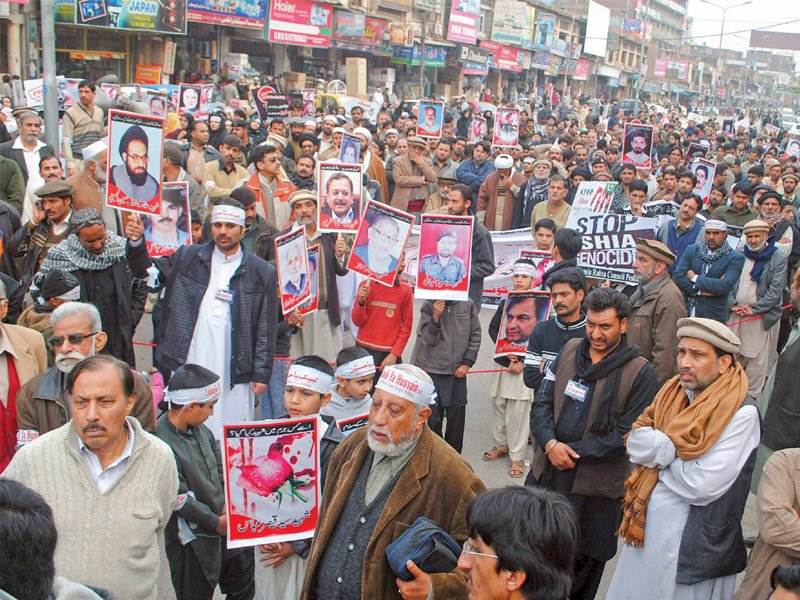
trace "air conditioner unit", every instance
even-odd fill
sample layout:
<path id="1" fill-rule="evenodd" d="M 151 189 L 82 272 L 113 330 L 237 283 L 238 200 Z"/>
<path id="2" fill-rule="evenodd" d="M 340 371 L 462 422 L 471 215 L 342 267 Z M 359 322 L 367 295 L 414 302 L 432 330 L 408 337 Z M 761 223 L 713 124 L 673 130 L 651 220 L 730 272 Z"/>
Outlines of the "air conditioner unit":
<path id="1" fill-rule="evenodd" d="M 433 34 L 440 37 L 443 37 L 443 24 L 441 22 L 433 24 L 432 29 Z"/>

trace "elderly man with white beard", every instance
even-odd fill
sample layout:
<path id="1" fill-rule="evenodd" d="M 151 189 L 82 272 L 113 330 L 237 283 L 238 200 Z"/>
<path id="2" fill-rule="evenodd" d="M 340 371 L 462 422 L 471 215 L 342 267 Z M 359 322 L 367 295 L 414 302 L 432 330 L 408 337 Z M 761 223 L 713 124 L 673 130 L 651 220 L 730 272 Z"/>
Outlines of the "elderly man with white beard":
<path id="1" fill-rule="evenodd" d="M 384 600 L 426 600 L 431 592 L 435 598 L 454 600 L 467 599 L 465 572 L 455 569 L 451 573 L 426 574 L 410 561 L 406 565 L 413 579 L 407 582 L 395 577 L 386 558 L 386 547 L 397 538 L 420 516 L 428 517 L 462 544 L 468 537 L 466 514 L 472 499 L 486 488 L 469 466 L 445 441 L 431 431 L 426 424 L 434 391 L 433 382 L 425 372 L 413 365 L 399 364 L 385 368 L 376 386 L 367 426 L 350 435 L 339 447 L 330 460 L 319 522 L 309 555 L 302 599 L 351 600 L 380 598 Z"/>
<path id="2" fill-rule="evenodd" d="M 55 366 L 34 377 L 21 387 L 16 398 L 18 421 L 17 446 L 23 445 L 50 431 L 57 429 L 71 420 L 66 387 L 67 376 L 77 363 L 102 351 L 107 341 L 107 334 L 103 331 L 100 314 L 94 305 L 80 302 L 66 302 L 54 310 L 51 316 L 53 333 L 49 342 L 55 353 Z M 132 369 L 135 385 L 136 400 L 130 415 L 136 418 L 145 430 L 155 432 L 155 419 L 150 386 L 139 373 Z"/>

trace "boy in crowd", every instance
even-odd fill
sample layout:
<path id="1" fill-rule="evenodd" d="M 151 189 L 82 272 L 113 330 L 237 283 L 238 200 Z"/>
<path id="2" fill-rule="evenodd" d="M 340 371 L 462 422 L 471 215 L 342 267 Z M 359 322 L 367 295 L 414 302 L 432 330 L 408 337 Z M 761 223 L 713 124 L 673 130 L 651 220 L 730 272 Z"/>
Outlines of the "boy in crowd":
<path id="1" fill-rule="evenodd" d="M 330 401 L 320 411 L 320 415 L 333 417 L 337 421 L 368 414 L 372 401 L 370 393 L 376 369 L 373 358 L 367 350 L 358 346 L 352 346 L 342 349 L 337 356 L 336 363 L 335 380 L 332 385 Z"/>
<path id="2" fill-rule="evenodd" d="M 255 577 L 256 599 L 265 600 L 300 597 L 306 566 L 305 562 L 311 545 L 311 538 L 297 541 L 266 544 L 258 546 L 260 564 L 256 569 Z M 333 368 L 322 358 L 315 355 L 306 355 L 294 361 L 288 371 L 284 394 L 285 409 L 291 420 L 319 414 L 330 401 L 334 375 Z M 320 441 L 320 466 L 319 481 L 324 482 L 329 460 L 335 449 L 344 438 L 332 416 L 321 416 L 328 426 Z"/>
<path id="3" fill-rule="evenodd" d="M 530 407 L 534 396 L 523 380 L 523 354 L 495 357 L 495 362 L 507 368 L 507 371 L 502 371 L 495 376 L 492 394 L 493 417 L 492 428 L 496 446 L 482 455 L 485 461 L 492 461 L 508 454 L 511 462 L 508 473 L 511 478 L 523 477 L 524 471 L 524 459 L 530 432 Z M 536 267 L 530 260 L 520 259 L 515 262 L 512 273 L 513 289 L 517 291 L 527 291 L 532 289 Z M 489 326 L 489 335 L 493 342 L 497 341 L 507 300 L 502 299 Z"/>
<path id="4" fill-rule="evenodd" d="M 427 372 L 435 384 L 436 397 L 428 423 L 432 431 L 442 437 L 458 452 L 462 450 L 467 398 L 467 388 L 466 375 L 476 360 L 481 340 L 481 332 L 478 311 L 474 303 L 470 299 L 463 301 L 426 300 L 422 306 L 416 341 L 413 351 L 411 363 Z M 445 418 L 447 422 L 446 431 L 442 434 Z"/>
<path id="5" fill-rule="evenodd" d="M 204 423 L 213 412 L 221 391 L 218 375 L 199 365 L 185 364 L 175 371 L 166 390 L 167 411 L 158 419 L 155 435 L 169 445 L 175 455 L 179 479 L 179 487 L 176 508 L 165 530 L 166 551 L 170 566 L 171 576 L 178 600 L 195 600 L 212 599 L 219 579 L 223 560 L 223 537 L 227 535 L 227 522 L 220 448 L 211 431 Z M 252 563 L 250 563 L 250 576 L 252 579 Z"/>

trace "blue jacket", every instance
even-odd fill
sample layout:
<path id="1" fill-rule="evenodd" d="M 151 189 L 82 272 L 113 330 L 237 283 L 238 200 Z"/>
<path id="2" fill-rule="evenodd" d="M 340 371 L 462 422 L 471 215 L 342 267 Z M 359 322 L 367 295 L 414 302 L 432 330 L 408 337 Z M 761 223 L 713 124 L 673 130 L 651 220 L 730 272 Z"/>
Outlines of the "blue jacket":
<path id="1" fill-rule="evenodd" d="M 478 168 L 472 159 L 461 161 L 456 173 L 456 177 L 459 182 L 469 186 L 473 190 L 472 211 L 473 215 L 477 202 L 477 196 L 481 185 L 488 175 L 492 172 L 496 170 L 492 160 L 486 159 Z"/>
<path id="2" fill-rule="evenodd" d="M 698 244 L 691 244 L 686 250 L 680 259 L 674 272 L 673 279 L 686 298 L 694 297 L 696 301 L 694 316 L 713 319 L 725 324 L 728 320 L 732 303 L 730 299 L 732 291 L 736 289 L 745 261 L 744 256 L 738 252 L 733 250 L 724 257 L 711 265 L 706 275 L 701 275 L 703 263 L 698 253 Z M 699 276 L 694 283 L 687 278 L 687 273 L 689 269 Z M 700 295 L 702 291 L 712 295 Z"/>

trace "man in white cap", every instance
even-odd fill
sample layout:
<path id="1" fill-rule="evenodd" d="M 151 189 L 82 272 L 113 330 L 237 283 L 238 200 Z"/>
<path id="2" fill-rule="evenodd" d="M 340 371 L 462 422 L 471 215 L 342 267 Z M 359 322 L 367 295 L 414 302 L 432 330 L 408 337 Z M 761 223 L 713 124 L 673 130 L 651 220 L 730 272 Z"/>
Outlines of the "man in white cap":
<path id="1" fill-rule="evenodd" d="M 760 437 L 760 421 L 757 407 L 748 393 L 747 375 L 735 358 L 740 349 L 740 340 L 721 322 L 702 318 L 683 318 L 678 323 L 678 376 L 671 378 L 661 389 L 653 402 L 633 425 L 626 442 L 627 453 L 636 467 L 626 481 L 622 524 L 618 533 L 627 543 L 622 552 L 607 596 L 616 600 L 638 600 L 646 589 L 649 597 L 668 600 L 732 598 L 737 574 L 745 568 L 747 557 L 742 536 L 741 523 Z"/>
<path id="2" fill-rule="evenodd" d="M 745 369 L 749 383 L 749 394 L 755 398 L 759 397 L 766 381 L 769 365 L 777 346 L 778 331 L 781 315 L 782 296 L 786 281 L 787 259 L 777 248 L 774 237 L 769 237 L 770 229 L 769 224 L 760 220 L 752 220 L 744 226 L 745 245 L 742 249 L 744 256 L 744 264 L 738 284 L 732 292 L 733 302 L 728 320 L 730 330 L 740 338 L 741 344 L 737 358 Z"/>
<path id="3" fill-rule="evenodd" d="M 337 125 L 336 117 L 332 115 L 328 115 L 324 117 L 321 126 L 321 132 L 319 135 L 320 142 L 319 153 L 322 154 L 333 144 L 332 138 L 333 130 Z"/>
<path id="4" fill-rule="evenodd" d="M 106 140 L 98 140 L 82 150 L 83 164 L 81 170 L 67 179 L 67 183 L 71 185 L 74 191 L 74 207 L 75 211 L 87 208 L 93 208 L 103 212 L 103 208 L 105 196 L 105 187 L 107 176 L 107 164 L 108 156 Z"/>
<path id="5" fill-rule="evenodd" d="M 343 127 L 337 126 L 332 129 L 330 142 L 324 150 L 321 149 L 319 153 L 319 161 L 330 161 L 338 159 L 341 147 L 341 142 L 346 131 Z"/>
<path id="6" fill-rule="evenodd" d="M 174 254 L 156 259 L 155 266 L 158 271 L 157 287 L 167 289 L 163 304 L 163 321 L 157 332 L 156 366 L 161 369 L 177 370 L 182 364 L 189 362 L 201 365 L 221 375 L 222 392 L 218 408 L 207 424 L 217 438 L 221 439 L 222 427 L 224 423 L 250 421 L 254 419 L 254 397 L 263 393 L 269 382 L 273 364 L 277 317 L 277 273 L 273 265 L 245 250 L 241 242 L 246 227 L 244 207 L 234 199 L 220 199 L 211 212 L 211 233 L 213 241 L 205 244 L 180 247 Z"/>
<path id="7" fill-rule="evenodd" d="M 363 165 L 364 172 L 372 179 L 378 182 L 381 187 L 382 198 L 389 198 L 389 190 L 388 183 L 383 162 L 379 157 L 375 156 L 368 150 L 368 146 L 373 137 L 371 133 L 366 127 L 356 127 L 353 132 L 360 140 L 361 153 L 359 160 Z"/>
<path id="8" fill-rule="evenodd" d="M 673 274 L 673 279 L 684 295 L 689 316 L 717 319 L 720 323 L 727 323 L 730 314 L 731 292 L 736 288 L 744 263 L 744 257 L 727 243 L 727 225 L 723 220 L 709 219 L 705 225 L 704 241 L 689 245 L 678 262 Z"/>
<path id="9" fill-rule="evenodd" d="M 431 592 L 435 598 L 463 599 L 467 597 L 465 574 L 457 569 L 449 573 L 425 574 L 410 560 L 406 565 L 413 579 L 405 582 L 392 573 L 386 558 L 386 547 L 401 535 L 418 516 L 426 516 L 461 543 L 467 539 L 466 510 L 472 499 L 484 489 L 484 485 L 464 460 L 426 426 L 434 391 L 433 381 L 422 370 L 411 365 L 401 364 L 385 368 L 375 389 L 368 425 L 351 434 L 340 445 L 329 464 L 320 519 L 308 559 L 302 600 L 367 598 L 425 600 Z"/>

